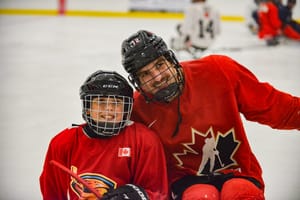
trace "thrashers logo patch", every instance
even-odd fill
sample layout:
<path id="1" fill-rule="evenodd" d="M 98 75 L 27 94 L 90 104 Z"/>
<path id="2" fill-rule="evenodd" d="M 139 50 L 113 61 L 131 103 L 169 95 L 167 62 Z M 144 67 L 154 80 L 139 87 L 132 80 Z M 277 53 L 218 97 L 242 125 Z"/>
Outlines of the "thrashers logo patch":
<path id="1" fill-rule="evenodd" d="M 84 174 L 79 174 L 80 178 L 84 179 L 86 182 L 90 187 L 95 189 L 101 196 L 107 192 L 112 189 L 114 189 L 117 187 L 117 183 L 111 179 L 101 174 L 91 173 L 82 173 Z M 87 189 L 83 184 L 79 183 L 76 179 L 72 178 L 70 184 L 71 188 L 78 196 L 79 198 L 82 194 L 86 193 L 86 196 L 88 193 L 89 199 L 96 199 L 96 196 Z M 77 173 L 77 167 L 73 166 L 72 165 L 71 170 L 75 173 Z"/>
<path id="2" fill-rule="evenodd" d="M 189 165 L 194 165 L 192 166 L 188 166 L 197 170 L 199 175 L 206 174 L 219 171 L 219 170 L 227 168 L 231 166 L 238 165 L 234 158 L 234 156 L 241 142 L 235 139 L 235 133 L 233 128 L 228 131 L 224 133 L 219 132 L 215 133 L 214 132 L 211 126 L 206 133 L 203 133 L 191 128 L 191 141 L 187 143 L 182 143 L 183 151 L 179 153 L 173 153 L 174 158 L 178 161 L 177 166 L 182 167 Z M 191 164 L 191 160 L 193 161 Z"/>

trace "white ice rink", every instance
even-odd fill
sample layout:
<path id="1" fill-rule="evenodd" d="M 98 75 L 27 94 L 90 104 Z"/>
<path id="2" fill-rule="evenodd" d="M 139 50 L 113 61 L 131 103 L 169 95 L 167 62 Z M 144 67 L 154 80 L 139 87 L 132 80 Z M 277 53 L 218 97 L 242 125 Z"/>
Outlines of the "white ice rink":
<path id="1" fill-rule="evenodd" d="M 0 147 L 0 200 L 36 200 L 41 199 L 39 188 L 39 176 L 41 172 L 44 158 L 49 141 L 56 133 L 73 123 L 82 123 L 79 95 L 79 88 L 87 76 L 98 69 L 109 69 L 117 71 L 125 76 L 126 74 L 121 65 L 120 46 L 123 39 L 140 29 L 147 29 L 161 35 L 168 41 L 175 33 L 175 26 L 178 20 L 171 19 L 167 20 L 111 18 L 98 18 L 39 16 L 10 16 L 0 15 L 0 22 L 0 128 L 1 132 Z M 212 48 L 217 53 L 229 55 L 252 70 L 261 81 L 270 83 L 279 89 L 300 97 L 300 43 L 286 41 L 281 45 L 274 47 L 267 47 L 254 36 L 249 33 L 243 23 L 222 22 L 222 33 Z M 264 171 L 263 175 L 266 183 L 266 200 L 300 200 L 300 131 L 280 131 L 251 122 L 245 122 L 245 126 L 252 147 L 260 162 Z M 227 47 L 242 47 L 241 51 L 216 51 Z"/>

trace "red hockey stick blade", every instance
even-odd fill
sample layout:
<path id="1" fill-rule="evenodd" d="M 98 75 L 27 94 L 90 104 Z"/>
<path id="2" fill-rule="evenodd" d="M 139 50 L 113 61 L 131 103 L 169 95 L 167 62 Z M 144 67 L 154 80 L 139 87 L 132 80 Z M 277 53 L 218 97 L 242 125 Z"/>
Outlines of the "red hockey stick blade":
<path id="1" fill-rule="evenodd" d="M 74 178 L 80 183 L 82 184 L 90 191 L 94 194 L 95 194 L 98 199 L 101 200 L 102 197 L 100 196 L 96 190 L 88 185 L 86 181 L 73 172 L 71 170 L 64 166 L 60 163 L 54 160 L 51 160 L 50 163 L 64 171 L 70 175 Z"/>

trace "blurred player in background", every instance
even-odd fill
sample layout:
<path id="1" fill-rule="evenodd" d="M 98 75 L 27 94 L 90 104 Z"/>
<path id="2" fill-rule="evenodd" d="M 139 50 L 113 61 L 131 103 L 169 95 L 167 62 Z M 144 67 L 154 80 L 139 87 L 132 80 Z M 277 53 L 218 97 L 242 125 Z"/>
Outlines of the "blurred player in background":
<path id="1" fill-rule="evenodd" d="M 279 16 L 282 23 L 283 34 L 288 38 L 300 41 L 300 25 L 297 21 L 293 19 L 292 14 L 293 8 L 294 8 L 296 4 L 296 0 L 287 0 L 287 1 L 286 5 L 279 5 Z"/>
<path id="2" fill-rule="evenodd" d="M 246 24 L 249 29 L 251 32 L 252 33 L 256 35 L 258 31 L 259 26 L 258 17 L 258 10 L 259 4 L 261 0 L 249 0 L 251 1 L 247 4 L 245 18 Z"/>
<path id="3" fill-rule="evenodd" d="M 40 177 L 40 186 L 42 194 L 44 200 L 66 200 L 70 199 L 74 200 L 78 199 L 83 200 L 95 200 L 96 196 L 87 188 L 67 173 L 49 163 L 53 160 L 62 164 L 87 182 L 89 186 L 95 189 L 102 200 L 167 200 L 168 188 L 166 170 L 166 165 L 163 148 L 158 138 L 152 131 L 141 124 L 130 121 L 133 99 L 133 90 L 126 80 L 121 76 L 115 72 L 99 70 L 89 76 L 80 88 L 80 97 L 82 101 L 82 116 L 86 123 L 65 129 L 52 139 L 47 152 L 42 173 Z"/>
<path id="4" fill-rule="evenodd" d="M 217 35 L 220 33 L 220 15 L 218 11 L 214 8 L 206 3 L 206 0 L 192 0 L 191 4 L 185 9 L 184 14 L 184 21 L 176 27 L 177 33 L 178 31 L 178 36 L 171 39 L 170 45 L 173 50 L 178 51 L 184 50 L 189 52 L 202 51 L 206 50 L 212 43 Z"/>
<path id="5" fill-rule="evenodd" d="M 245 67 L 229 57 L 220 55 L 212 55 L 189 61 L 179 63 L 174 53 L 169 49 L 162 38 L 148 31 L 141 30 L 125 39 L 122 44 L 122 61 L 124 68 L 129 74 L 129 79 L 138 91 L 134 95 L 133 119 L 143 123 L 155 131 L 161 139 L 166 151 L 169 177 L 172 193 L 172 198 L 178 200 L 194 200 L 199 199 L 220 200 L 264 200 L 264 184 L 261 167 L 250 146 L 243 124 L 242 114 L 248 120 L 264 124 L 277 129 L 300 129 L 300 98 L 291 95 L 276 89 L 268 83 L 261 82 Z"/>
<path id="6" fill-rule="evenodd" d="M 262 1 L 259 5 L 258 14 L 259 27 L 259 31 L 258 34 L 259 38 L 264 39 L 266 42 L 267 46 L 274 46 L 279 44 L 279 37 L 282 33 L 281 29 L 282 27 L 282 23 L 279 17 L 279 13 L 277 4 L 278 2 L 274 0 L 264 0 L 266 1 Z"/>

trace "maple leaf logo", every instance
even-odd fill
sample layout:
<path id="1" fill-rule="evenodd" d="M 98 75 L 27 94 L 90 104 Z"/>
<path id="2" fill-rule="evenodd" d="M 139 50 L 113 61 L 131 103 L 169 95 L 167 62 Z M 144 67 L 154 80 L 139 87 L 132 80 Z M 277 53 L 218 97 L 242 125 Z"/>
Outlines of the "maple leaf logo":
<path id="1" fill-rule="evenodd" d="M 174 158 L 178 161 L 177 166 L 190 168 L 198 171 L 198 175 L 202 174 L 206 174 L 219 171 L 219 170 L 227 168 L 234 165 L 238 165 L 234 158 L 234 156 L 239 146 L 240 141 L 236 140 L 235 133 L 233 128 L 225 133 L 217 132 L 219 133 L 214 133 L 213 129 L 211 126 L 206 133 L 200 132 L 193 128 L 191 128 L 191 142 L 187 143 L 182 143 L 183 147 L 183 151 L 179 153 L 173 153 Z"/>

